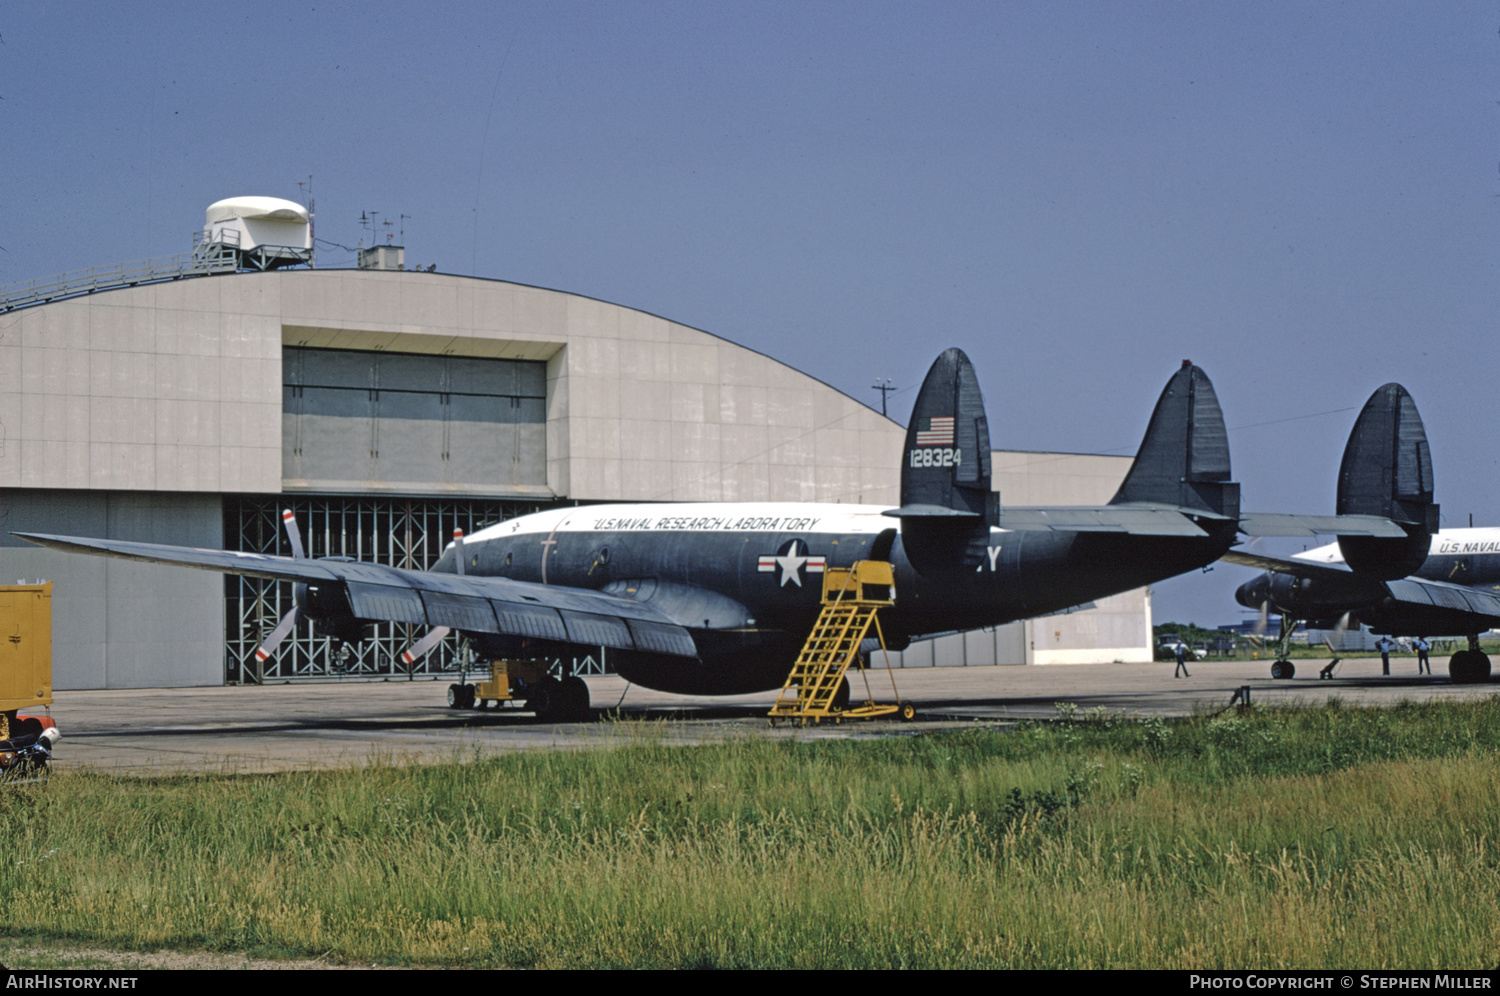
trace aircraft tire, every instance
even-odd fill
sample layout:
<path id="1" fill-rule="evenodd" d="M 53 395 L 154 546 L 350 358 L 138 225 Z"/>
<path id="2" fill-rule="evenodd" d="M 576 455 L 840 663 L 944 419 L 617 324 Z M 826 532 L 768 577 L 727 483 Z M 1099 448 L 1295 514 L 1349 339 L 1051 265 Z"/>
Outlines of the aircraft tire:
<path id="1" fill-rule="evenodd" d="M 1292 679 L 1295 675 L 1295 667 L 1292 662 L 1285 660 L 1279 660 L 1272 663 L 1271 674 L 1272 678 L 1277 680 L 1286 679 Z"/>
<path id="2" fill-rule="evenodd" d="M 447 704 L 450 709 L 460 709 L 461 696 L 460 685 L 453 683 L 448 686 L 447 695 Z"/>
<path id="3" fill-rule="evenodd" d="M 590 698 L 588 686 L 581 677 L 574 675 L 562 683 L 565 700 L 565 711 L 569 720 L 574 721 L 582 721 L 588 718 L 590 706 Z"/>
<path id="4" fill-rule="evenodd" d="M 831 707 L 836 710 L 843 711 L 849 708 L 851 693 L 850 683 L 847 675 L 840 679 L 839 685 L 835 691 L 831 701 Z"/>
<path id="5" fill-rule="evenodd" d="M 556 722 L 562 719 L 564 700 L 562 682 L 549 678 L 538 683 L 530 689 L 526 702 L 527 706 L 540 722 Z"/>
<path id="6" fill-rule="evenodd" d="M 1480 651 L 1463 650 L 1457 652 L 1450 658 L 1449 667 L 1450 680 L 1455 684 L 1474 684 L 1488 682 L 1491 672 L 1490 659 Z"/>

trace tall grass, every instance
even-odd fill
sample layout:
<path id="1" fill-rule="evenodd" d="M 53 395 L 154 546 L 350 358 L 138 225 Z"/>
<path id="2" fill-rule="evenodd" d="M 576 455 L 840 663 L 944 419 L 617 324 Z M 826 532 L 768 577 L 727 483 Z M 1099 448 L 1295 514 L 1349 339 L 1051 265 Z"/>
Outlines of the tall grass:
<path id="1" fill-rule="evenodd" d="M 443 766 L 378 765 L 336 772 L 143 780 L 72 774 L 0 798 L 0 820 L 11 835 L 0 862 L 0 934 L 141 949 L 186 947 L 359 960 L 482 966 L 1075 967 L 1476 967 L 1493 965 L 1500 935 L 1500 702 L 1368 710 L 1337 708 L 1249 713 L 1170 724 L 1078 716 L 1005 734 L 979 729 L 941 735 L 801 744 L 755 737 L 721 747 L 665 746 L 645 727 L 627 748 L 460 759 Z"/>

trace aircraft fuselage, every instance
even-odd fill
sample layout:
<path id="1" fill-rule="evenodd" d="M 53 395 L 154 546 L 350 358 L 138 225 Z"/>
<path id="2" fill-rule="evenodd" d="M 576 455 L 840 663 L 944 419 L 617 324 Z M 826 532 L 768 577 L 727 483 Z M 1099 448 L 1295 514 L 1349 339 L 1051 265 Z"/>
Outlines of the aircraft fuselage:
<path id="1" fill-rule="evenodd" d="M 950 570 L 920 574 L 912 568 L 899 537 L 899 520 L 881 514 L 885 506 L 788 503 L 706 503 L 584 506 L 536 513 L 480 530 L 462 542 L 466 574 L 602 591 L 655 605 L 691 632 L 703 662 L 615 654 L 615 668 L 634 681 L 665 691 L 738 692 L 780 687 L 821 605 L 823 571 L 871 557 L 883 534 L 896 575 L 896 604 L 880 616 L 887 643 L 899 647 L 921 635 L 991 626 L 1058 611 L 1207 564 L 1227 549 L 1233 534 L 1198 539 L 1035 531 L 978 530 L 957 554 Z M 450 546 L 434 570 L 454 572 L 455 548 Z"/>

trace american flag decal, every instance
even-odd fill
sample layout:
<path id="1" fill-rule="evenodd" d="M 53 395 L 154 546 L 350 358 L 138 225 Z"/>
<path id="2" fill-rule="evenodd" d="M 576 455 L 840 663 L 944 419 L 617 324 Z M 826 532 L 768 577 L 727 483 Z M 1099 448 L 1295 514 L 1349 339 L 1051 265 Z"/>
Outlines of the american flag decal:
<path id="1" fill-rule="evenodd" d="M 944 417 L 932 417 L 925 420 L 925 426 L 920 426 L 916 435 L 915 445 L 920 446 L 951 446 L 954 442 L 955 417 L 951 416 Z"/>

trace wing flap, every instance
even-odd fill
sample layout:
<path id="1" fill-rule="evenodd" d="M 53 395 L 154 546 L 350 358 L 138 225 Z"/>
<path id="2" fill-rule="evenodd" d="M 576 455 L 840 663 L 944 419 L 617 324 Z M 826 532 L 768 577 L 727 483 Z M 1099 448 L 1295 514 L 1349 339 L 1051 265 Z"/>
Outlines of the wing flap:
<path id="1" fill-rule="evenodd" d="M 568 633 L 557 611 L 550 607 L 538 604 L 526 604 L 491 600 L 502 632 L 526 638 L 568 642 Z"/>
<path id="2" fill-rule="evenodd" d="M 1387 587 L 1398 602 L 1427 606 L 1500 618 L 1500 595 L 1479 589 L 1428 580 L 1406 579 L 1387 583 Z"/>
<path id="3" fill-rule="evenodd" d="M 369 619 L 384 619 L 402 623 L 423 624 L 427 622 L 426 612 L 420 595 L 412 589 L 384 584 L 373 584 L 347 580 L 346 585 L 352 610 L 357 617 Z"/>
<path id="4" fill-rule="evenodd" d="M 696 649 L 689 635 L 680 626 L 668 625 L 642 620 L 627 619 L 625 620 L 637 649 L 649 652 L 680 656 L 692 657 L 696 655 Z"/>
<path id="5" fill-rule="evenodd" d="M 432 591 L 421 591 L 420 595 L 429 625 L 447 627 L 473 633 L 501 633 L 495 612 L 489 600 L 481 596 Z"/>
<path id="6" fill-rule="evenodd" d="M 625 620 L 605 615 L 564 609 L 559 612 L 568 633 L 570 642 L 588 645 L 599 645 L 624 649 L 635 649 L 635 644 Z"/>

